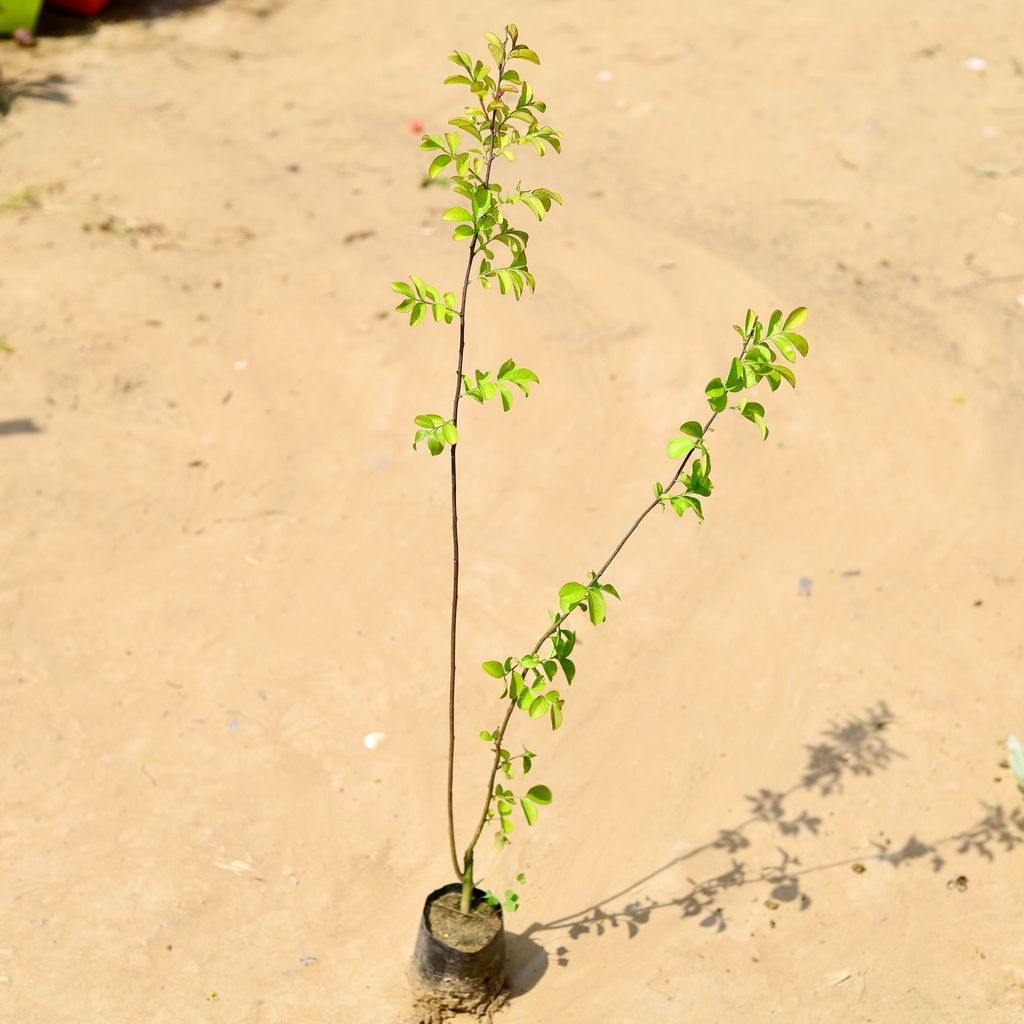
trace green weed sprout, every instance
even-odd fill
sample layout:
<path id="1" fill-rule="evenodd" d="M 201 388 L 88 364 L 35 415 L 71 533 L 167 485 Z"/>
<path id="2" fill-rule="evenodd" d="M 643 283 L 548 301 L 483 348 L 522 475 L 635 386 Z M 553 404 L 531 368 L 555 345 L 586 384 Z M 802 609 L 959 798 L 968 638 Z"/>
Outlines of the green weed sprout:
<path id="1" fill-rule="evenodd" d="M 539 376 L 509 358 L 496 370 L 465 371 L 469 286 L 494 287 L 518 301 L 537 284 L 528 262 L 529 235 L 516 216 L 526 212 L 541 222 L 563 197 L 546 187 L 503 186 L 494 176 L 500 161 L 514 161 L 526 145 L 540 156 L 561 150 L 563 133 L 542 122 L 546 109 L 516 65 L 541 63 L 536 52 L 521 43 L 516 25 L 508 24 L 502 36 L 485 33 L 493 67 L 458 50 L 448 57 L 460 70 L 444 82 L 466 88 L 470 99 L 463 113 L 447 122 L 453 131 L 423 137 L 421 148 L 433 154 L 427 175 L 434 180 L 444 172 L 457 201 L 440 218 L 453 225 L 452 239 L 466 247 L 466 268 L 459 292 L 444 291 L 415 275 L 391 285 L 401 298 L 397 308 L 414 326 L 431 316 L 435 323 L 458 324 L 456 383 L 450 417 L 434 411 L 415 416 L 414 449 L 424 444 L 433 457 L 449 452 L 453 557 L 448 715 L 447 811 L 451 865 L 462 887 L 462 911 L 469 912 L 474 897 L 474 852 L 486 826 L 496 822 L 495 844 L 499 849 L 511 841 L 517 804 L 528 827 L 553 800 L 549 786 L 524 782 L 538 756 L 525 746 L 514 755 L 507 744 L 511 719 L 518 710 L 530 720 L 547 720 L 554 731 L 563 725 L 567 689 L 577 673 L 572 658 L 577 633 L 566 624 L 578 610 L 596 627 L 606 620 L 608 599 L 620 596 L 604 575 L 631 536 L 654 509 L 669 507 L 680 517 L 690 513 L 703 522 L 703 502 L 712 492 L 709 437 L 718 415 L 732 408 L 768 437 L 764 405 L 745 396 L 764 381 L 773 392 L 784 382 L 795 387 L 795 375 L 789 365 L 808 353 L 808 342 L 797 331 L 808 313 L 802 306 L 785 315 L 776 309 L 765 322 L 750 309 L 736 329 L 741 345 L 725 376 L 710 380 L 704 392 L 711 414 L 705 421 L 687 420 L 667 445 L 668 458 L 681 462 L 666 483 L 654 483 L 653 496 L 605 561 L 582 580 L 566 582 L 558 591 L 558 611 L 549 611 L 550 623 L 527 653 L 486 661 L 482 670 L 496 682 L 503 707 L 492 726 L 479 734 L 492 756 L 482 810 L 460 860 L 453 815 L 459 578 L 458 465 L 460 401 L 465 397 L 483 405 L 496 398 L 508 413 L 518 390 L 526 398 Z M 515 910 L 519 899 L 510 888 L 502 902 L 490 892 L 487 900 Z"/>
<path id="2" fill-rule="evenodd" d="M 1024 746 L 1015 734 L 1011 734 L 1007 740 L 1007 749 L 1010 767 L 1015 777 L 1019 789 L 1024 795 Z"/>

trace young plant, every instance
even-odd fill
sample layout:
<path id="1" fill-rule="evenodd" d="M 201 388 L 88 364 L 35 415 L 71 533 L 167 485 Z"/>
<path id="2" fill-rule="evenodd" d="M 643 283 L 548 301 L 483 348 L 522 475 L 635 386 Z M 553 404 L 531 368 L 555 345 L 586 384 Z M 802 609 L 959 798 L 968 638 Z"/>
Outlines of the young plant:
<path id="1" fill-rule="evenodd" d="M 1013 773 L 1020 791 L 1024 795 L 1024 745 L 1015 734 L 1011 734 L 1007 740 L 1008 763 Z"/>
<path id="2" fill-rule="evenodd" d="M 537 755 L 526 747 L 514 755 L 507 743 L 512 716 L 519 710 L 530 720 L 546 719 L 554 731 L 564 723 L 565 689 L 574 682 L 576 633 L 566 622 L 579 610 L 597 627 L 607 619 L 608 600 L 620 594 L 603 576 L 629 539 L 654 509 L 670 507 L 679 517 L 689 512 L 703 522 L 703 502 L 712 492 L 709 438 L 718 415 L 731 408 L 768 436 L 764 406 L 746 395 L 765 381 L 772 391 L 796 381 L 789 364 L 808 353 L 807 341 L 797 331 L 807 315 L 803 306 L 785 316 L 776 309 L 765 323 L 750 309 L 736 330 L 741 344 L 724 378 L 715 377 L 704 390 L 710 413 L 705 421 L 686 420 L 667 446 L 667 455 L 680 463 L 666 484 L 655 482 L 652 497 L 600 567 L 587 573 L 583 581 L 569 581 L 558 590 L 558 611 L 549 611 L 549 623 L 528 652 L 485 662 L 482 670 L 499 683 L 494 724 L 478 734 L 490 750 L 491 760 L 482 809 L 460 859 L 453 815 L 459 578 L 458 461 L 460 399 L 467 397 L 483 405 L 498 396 L 506 413 L 512 406 L 517 388 L 526 398 L 538 375 L 509 358 L 496 370 L 465 371 L 468 295 L 473 283 L 519 299 L 537 286 L 526 256 L 530 237 L 517 215 L 526 211 L 540 222 L 563 198 L 544 187 L 504 187 L 494 176 L 499 160 L 514 161 L 525 145 L 542 155 L 561 152 L 562 133 L 541 121 L 547 108 L 521 74 L 523 64 L 540 64 L 537 54 L 520 42 L 516 25 L 509 24 L 502 35 L 485 34 L 493 66 L 458 50 L 449 57 L 460 69 L 445 82 L 468 89 L 469 102 L 463 113 L 448 121 L 455 131 L 423 136 L 421 148 L 434 154 L 427 174 L 435 180 L 444 172 L 458 202 L 441 215 L 454 226 L 452 239 L 467 246 L 466 266 L 459 294 L 436 287 L 417 275 L 391 285 L 402 298 L 397 307 L 416 326 L 430 313 L 435 323 L 458 324 L 456 379 L 451 416 L 428 412 L 415 417 L 414 448 L 424 443 L 432 456 L 449 453 L 453 566 L 449 647 L 447 808 L 450 863 L 462 887 L 461 911 L 469 913 L 473 901 L 475 852 L 485 827 L 494 822 L 496 847 L 505 847 L 514 831 L 516 805 L 529 827 L 553 798 L 548 785 L 526 783 Z M 490 892 L 487 901 L 515 910 L 519 899 L 511 888 L 502 902 Z"/>

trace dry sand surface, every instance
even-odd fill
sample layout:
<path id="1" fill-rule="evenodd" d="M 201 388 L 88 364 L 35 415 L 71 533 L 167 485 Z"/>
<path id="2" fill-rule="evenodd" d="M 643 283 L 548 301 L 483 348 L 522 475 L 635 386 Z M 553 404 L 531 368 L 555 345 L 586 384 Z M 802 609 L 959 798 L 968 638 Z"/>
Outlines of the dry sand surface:
<path id="1" fill-rule="evenodd" d="M 623 596 L 600 631 L 585 627 L 563 731 L 515 722 L 556 802 L 501 858 L 481 851 L 486 885 L 529 876 L 511 927 L 513 997 L 503 1024 L 790 1022 L 1012 1022 L 1024 1016 L 1024 804 L 1003 761 L 1005 734 L 1024 731 L 1024 456 L 1024 16 L 1018 2 L 521 3 L 500 12 L 473 3 L 360 5 L 323 0 L 223 0 L 183 12 L 116 4 L 96 35 L 47 37 L 34 52 L 0 48 L 5 77 L 64 101 L 19 96 L 0 126 L 0 330 L 14 354 L 0 354 L 0 1020 L 3 1024 L 396 1023 L 407 1011 L 404 972 L 424 894 L 449 879 L 443 816 L 449 557 L 447 463 L 410 450 L 413 415 L 448 403 L 456 337 L 450 328 L 404 325 L 387 283 L 413 271 L 454 288 L 464 255 L 438 223 L 444 190 L 418 187 L 425 163 L 409 121 L 437 131 L 461 100 L 442 85 L 448 48 L 483 50 L 480 34 L 512 16 L 545 61 L 532 77 L 567 140 L 562 158 L 524 158 L 515 174 L 564 192 L 567 203 L 533 233 L 537 297 L 520 305 L 483 291 L 472 296 L 469 364 L 491 367 L 512 354 L 544 382 L 508 416 L 470 404 L 463 421 L 463 665 L 457 822 L 465 833 L 482 797 L 493 689 L 476 665 L 533 643 L 560 584 L 599 564 L 667 471 L 665 439 L 703 408 L 702 385 L 728 363 L 743 310 L 808 305 L 811 348 L 796 391 L 767 395 L 770 441 L 735 415 L 719 422 L 707 525 L 652 516 L 609 573 Z"/>

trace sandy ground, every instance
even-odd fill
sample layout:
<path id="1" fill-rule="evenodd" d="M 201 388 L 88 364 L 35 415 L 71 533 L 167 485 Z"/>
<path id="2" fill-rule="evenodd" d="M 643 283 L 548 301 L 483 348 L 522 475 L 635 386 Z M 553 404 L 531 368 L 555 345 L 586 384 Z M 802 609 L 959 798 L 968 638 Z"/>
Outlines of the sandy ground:
<path id="1" fill-rule="evenodd" d="M 1024 16 L 1016 3 L 671 3 L 517 3 L 513 16 L 546 62 L 533 78 L 567 140 L 562 158 L 523 161 L 522 179 L 562 190 L 567 204 L 533 234 L 537 297 L 518 306 L 489 293 L 473 296 L 469 363 L 488 367 L 513 354 L 544 381 L 510 416 L 471 405 L 463 427 L 464 628 L 458 823 L 464 833 L 481 797 L 493 690 L 474 665 L 532 644 L 561 583 L 600 563 L 667 470 L 662 447 L 678 423 L 702 412 L 702 384 L 728 364 L 743 309 L 807 304 L 812 351 L 796 392 L 768 396 L 770 442 L 736 416 L 715 433 L 716 484 L 705 525 L 653 517 L 609 573 L 624 597 L 600 631 L 585 630 L 564 730 L 517 722 L 556 803 L 502 858 L 485 857 L 486 885 L 529 876 L 512 929 L 513 998 L 502 1022 L 1014 1022 L 1024 1014 L 1024 804 L 1002 762 L 1005 734 L 1023 730 L 1024 492 Z M 477 6 L 223 0 L 183 14 L 123 17 L 90 36 L 46 38 L 34 52 L 0 49 L 6 79 L 42 83 L 63 102 L 21 96 L 0 126 L 0 332 L 15 352 L 0 355 L 0 1020 L 5 1024 L 396 1022 L 406 1011 L 404 972 L 423 895 L 448 878 L 443 809 L 448 561 L 446 463 L 409 450 L 413 415 L 448 403 L 455 334 L 394 316 L 388 281 L 414 271 L 455 287 L 462 255 L 438 225 L 445 193 L 418 187 L 424 163 L 409 120 L 437 130 L 456 107 L 444 54 L 505 20 Z"/>

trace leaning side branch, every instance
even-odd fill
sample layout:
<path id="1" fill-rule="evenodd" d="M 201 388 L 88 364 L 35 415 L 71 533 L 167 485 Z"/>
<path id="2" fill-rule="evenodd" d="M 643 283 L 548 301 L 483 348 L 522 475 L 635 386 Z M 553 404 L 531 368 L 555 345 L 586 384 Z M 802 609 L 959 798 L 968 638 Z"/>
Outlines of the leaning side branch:
<path id="1" fill-rule="evenodd" d="M 692 420 L 680 425 L 680 435 L 667 443 L 668 456 L 682 460 L 667 486 L 655 482 L 653 500 L 647 504 L 598 570 L 590 573 L 586 583 L 570 581 L 559 590 L 559 613 L 550 613 L 552 621 L 527 655 L 483 663 L 485 673 L 503 681 L 501 696 L 508 699 L 503 717 L 496 729 L 482 732 L 480 737 L 492 746 L 493 754 L 483 809 L 463 859 L 471 872 L 474 850 L 487 823 L 497 817 L 500 825 L 495 837 L 498 848 L 507 844 L 514 827 L 512 816 L 517 799 L 511 790 L 496 781 L 500 770 L 508 781 L 515 777 L 514 761 L 521 760 L 521 775 L 528 775 L 536 756 L 529 749 L 513 758 L 504 744 L 511 718 L 517 708 L 533 718 L 549 717 L 552 729 L 562 726 L 565 698 L 551 686 L 560 670 L 568 686 L 572 684 L 576 668 L 570 657 L 575 644 L 576 633 L 563 625 L 576 609 L 586 610 L 593 625 L 606 620 L 606 594 L 619 598 L 613 585 L 601 582 L 606 571 L 647 516 L 657 507 L 671 506 L 680 517 L 690 510 L 703 522 L 702 499 L 712 493 L 711 462 L 706 439 L 716 419 L 729 405 L 729 395 L 743 392 L 766 380 L 773 392 L 785 381 L 795 388 L 795 374 L 779 357 L 790 363 L 808 352 L 807 341 L 795 331 L 806 318 L 807 310 L 801 306 L 785 317 L 776 309 L 766 325 L 749 309 L 743 326 L 733 326 L 743 340 L 740 352 L 732 361 L 727 377 L 710 380 L 704 392 L 712 413 L 704 424 Z M 530 827 L 537 819 L 537 806 L 552 802 L 549 787 L 534 785 L 517 800 Z M 742 397 L 731 407 L 757 426 L 764 440 L 768 437 L 764 406 Z M 683 472 L 698 451 L 700 455 L 688 473 Z M 541 656 L 541 647 L 550 639 L 551 649 Z"/>

